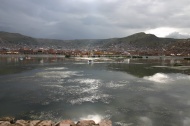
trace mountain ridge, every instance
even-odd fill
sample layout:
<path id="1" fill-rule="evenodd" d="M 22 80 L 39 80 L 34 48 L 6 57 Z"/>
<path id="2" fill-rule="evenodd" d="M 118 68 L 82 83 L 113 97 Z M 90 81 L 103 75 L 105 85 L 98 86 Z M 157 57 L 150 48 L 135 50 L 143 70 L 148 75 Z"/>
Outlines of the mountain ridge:
<path id="1" fill-rule="evenodd" d="M 108 50 L 121 50 L 125 51 L 130 50 L 160 50 L 168 48 L 169 50 L 176 43 L 185 42 L 190 43 L 188 39 L 184 39 L 164 38 L 160 38 L 152 34 L 147 34 L 143 32 L 136 33 L 125 37 L 119 38 L 98 39 L 85 39 L 65 40 L 51 39 L 39 38 L 35 38 L 28 36 L 23 35 L 18 33 L 14 33 L 4 32 L 0 31 L 0 45 L 1 47 L 12 48 L 17 48 L 25 46 L 32 48 L 39 47 L 47 48 L 64 49 L 73 49 L 84 50 L 82 49 L 89 50 L 95 49 Z M 188 48 L 183 46 L 186 44 L 181 44 L 182 48 Z"/>

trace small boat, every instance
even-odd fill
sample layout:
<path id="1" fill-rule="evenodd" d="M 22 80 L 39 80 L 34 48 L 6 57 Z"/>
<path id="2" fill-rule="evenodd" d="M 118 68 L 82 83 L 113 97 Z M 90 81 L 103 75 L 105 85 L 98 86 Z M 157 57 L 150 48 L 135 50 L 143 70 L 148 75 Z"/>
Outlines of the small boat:
<path id="1" fill-rule="evenodd" d="M 42 60 L 41 58 L 40 63 L 43 64 L 44 62 L 43 58 Z"/>
<path id="2" fill-rule="evenodd" d="M 22 61 L 23 59 L 23 57 L 18 58 Z"/>
<path id="3" fill-rule="evenodd" d="M 93 62 L 93 60 L 89 59 L 88 62 L 88 64 L 92 64 Z"/>
<path id="4" fill-rule="evenodd" d="M 26 55 L 25 59 L 31 59 L 31 57 L 27 56 Z"/>

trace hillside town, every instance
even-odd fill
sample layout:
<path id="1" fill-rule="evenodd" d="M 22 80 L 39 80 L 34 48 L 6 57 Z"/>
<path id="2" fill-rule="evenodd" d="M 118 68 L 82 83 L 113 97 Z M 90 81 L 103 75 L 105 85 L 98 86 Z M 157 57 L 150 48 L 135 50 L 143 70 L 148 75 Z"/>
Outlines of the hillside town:
<path id="1" fill-rule="evenodd" d="M 45 55 L 62 55 L 70 57 L 70 56 L 75 57 L 81 57 L 92 56 L 96 57 L 107 56 L 190 56 L 190 39 L 182 39 L 162 38 L 156 37 L 155 35 L 143 33 L 143 32 L 138 33 L 125 37 L 121 38 L 107 39 L 97 39 L 75 40 L 64 40 L 42 39 L 38 39 L 14 33 L 0 32 L 0 54 L 3 55 L 16 54 Z"/>
<path id="2" fill-rule="evenodd" d="M 34 55 L 40 55 L 44 54 L 49 55 L 62 55 L 76 57 L 80 57 L 93 56 L 97 57 L 108 56 L 190 56 L 190 51 L 188 50 L 182 50 L 181 52 L 176 49 L 167 50 L 165 49 L 151 49 L 143 50 L 139 49 L 133 50 L 128 50 L 128 51 L 117 49 L 108 49 L 104 50 L 100 49 L 86 50 L 87 49 L 82 50 L 74 49 L 63 49 L 45 48 L 40 48 L 42 47 L 36 48 L 23 47 L 21 48 L 16 49 L 4 48 L 0 48 L 0 53 L 1 55 L 18 54 L 24 54 L 29 55 L 27 54 Z"/>

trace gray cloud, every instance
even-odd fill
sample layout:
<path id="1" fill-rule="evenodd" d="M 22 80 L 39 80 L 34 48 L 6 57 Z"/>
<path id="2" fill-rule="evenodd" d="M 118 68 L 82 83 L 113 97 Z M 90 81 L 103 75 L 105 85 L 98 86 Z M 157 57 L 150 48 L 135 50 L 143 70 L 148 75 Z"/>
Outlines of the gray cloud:
<path id="1" fill-rule="evenodd" d="M 74 39 L 101 38 L 105 38 L 120 37 L 127 36 L 136 32 L 146 31 L 152 29 L 163 27 L 167 27 L 174 28 L 178 30 L 178 32 L 190 33 L 190 13 L 190 1 L 188 0 L 132 0 L 134 1 L 128 0 L 1 0 L 0 9 L 0 31 L 16 32 L 35 37 L 42 38 Z"/>
<path id="2" fill-rule="evenodd" d="M 183 34 L 178 32 L 175 32 L 171 33 L 165 37 L 171 38 L 175 38 L 179 39 L 190 38 L 190 35 L 188 34 Z"/>

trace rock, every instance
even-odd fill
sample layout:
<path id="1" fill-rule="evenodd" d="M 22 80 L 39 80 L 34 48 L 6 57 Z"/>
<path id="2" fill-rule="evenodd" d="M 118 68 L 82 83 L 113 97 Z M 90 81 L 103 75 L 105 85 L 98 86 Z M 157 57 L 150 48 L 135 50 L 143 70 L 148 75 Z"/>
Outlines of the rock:
<path id="1" fill-rule="evenodd" d="M 29 125 L 28 121 L 22 120 L 17 120 L 15 124 L 15 125 L 24 126 L 29 126 Z"/>
<path id="2" fill-rule="evenodd" d="M 32 126 L 37 126 L 37 124 L 38 124 L 43 121 L 37 120 L 31 120 L 33 121 L 29 121 L 29 125 Z"/>
<path id="3" fill-rule="evenodd" d="M 71 120 L 63 120 L 59 122 L 56 124 L 50 120 L 17 120 L 14 124 L 14 118 L 10 117 L 2 117 L 4 118 L 0 118 L 0 126 L 112 126 L 112 124 L 111 120 L 103 120 L 98 124 L 94 124 L 96 123 L 92 120 L 81 120 L 76 123 L 78 124 L 76 124 Z"/>
<path id="4" fill-rule="evenodd" d="M 99 126 L 112 126 L 112 121 L 110 120 L 102 120 L 99 124 Z"/>
<path id="5" fill-rule="evenodd" d="M 43 120 L 45 121 L 41 121 L 37 126 L 53 126 L 54 123 L 50 120 Z"/>
<path id="6" fill-rule="evenodd" d="M 22 120 L 17 120 L 14 126 L 53 126 L 53 122 L 49 120 L 39 121 L 41 120 L 34 120 L 30 121 Z"/>
<path id="7" fill-rule="evenodd" d="M 7 121 L 11 123 L 13 123 L 15 118 L 13 117 L 2 117 L 1 119 L 0 117 L 0 121 Z"/>
<path id="8" fill-rule="evenodd" d="M 92 120 L 80 120 L 82 121 L 78 121 L 76 126 L 91 126 L 95 125 L 95 122 Z"/>
<path id="9" fill-rule="evenodd" d="M 55 126 L 76 126 L 76 124 L 71 120 L 64 120 L 60 122 Z"/>
<path id="10" fill-rule="evenodd" d="M 8 121 L 0 121 L 0 126 L 6 126 L 10 125 L 10 122 Z"/>

